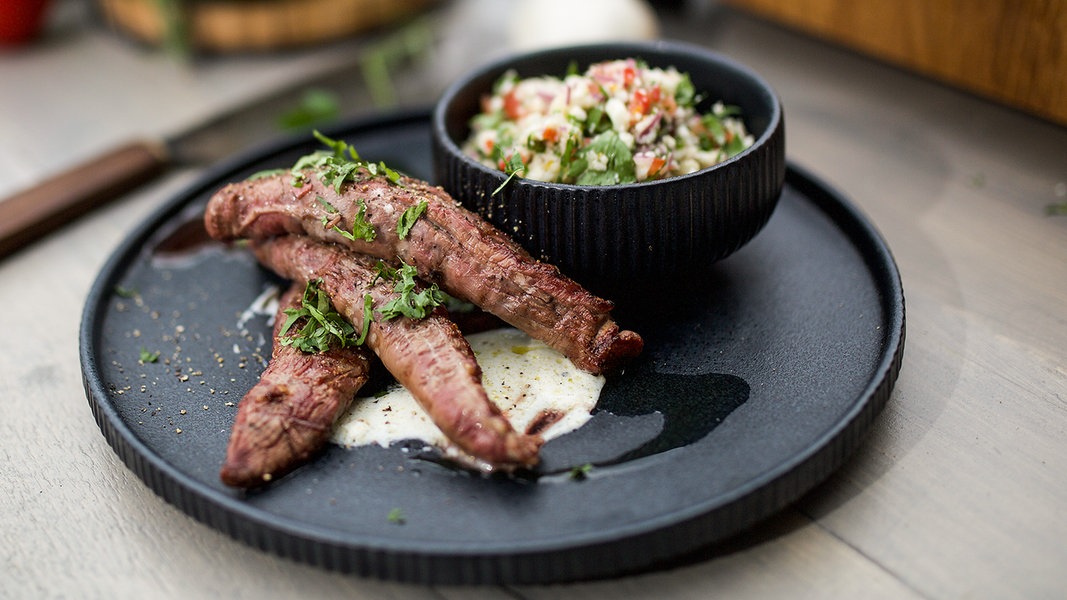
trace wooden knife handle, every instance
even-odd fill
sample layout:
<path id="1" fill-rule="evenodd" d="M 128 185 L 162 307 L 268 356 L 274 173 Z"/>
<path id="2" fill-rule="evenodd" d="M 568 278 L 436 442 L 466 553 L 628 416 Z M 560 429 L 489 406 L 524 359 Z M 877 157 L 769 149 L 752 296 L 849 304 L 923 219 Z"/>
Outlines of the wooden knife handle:
<path id="1" fill-rule="evenodd" d="M 82 215 L 113 200 L 161 174 L 168 164 L 165 148 L 161 144 L 149 141 L 134 141 L 120 146 L 100 156 L 52 177 L 30 188 L 0 201 L 0 259 L 62 227 Z"/>

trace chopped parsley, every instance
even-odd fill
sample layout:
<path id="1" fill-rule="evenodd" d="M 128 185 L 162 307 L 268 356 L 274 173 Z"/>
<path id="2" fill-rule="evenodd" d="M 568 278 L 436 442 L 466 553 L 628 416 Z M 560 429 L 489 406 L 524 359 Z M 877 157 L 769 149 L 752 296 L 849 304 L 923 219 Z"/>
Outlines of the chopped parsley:
<path id="1" fill-rule="evenodd" d="M 401 177 L 398 172 L 386 166 L 383 162 L 373 163 L 363 160 L 355 148 L 341 140 L 334 140 L 315 130 L 312 134 L 330 150 L 319 150 L 299 158 L 290 170 L 293 177 L 292 186 L 302 187 L 305 180 L 304 170 L 312 170 L 317 172 L 321 180 L 339 193 L 343 183 L 358 180 L 361 170 L 365 170 L 371 177 L 382 175 L 394 185 L 401 185 Z"/>
<path id="2" fill-rule="evenodd" d="M 503 170 L 508 176 L 503 183 L 494 190 L 491 195 L 495 195 L 501 191 L 513 178 L 521 172 L 526 172 L 526 167 L 518 153 L 514 153 L 508 159 L 501 159 L 504 164 Z"/>
<path id="3" fill-rule="evenodd" d="M 317 202 L 324 207 L 328 215 L 334 215 L 339 213 L 338 209 L 331 204 L 327 199 L 320 195 L 316 197 Z M 324 226 L 326 221 L 326 217 L 323 218 Z"/>
<path id="4" fill-rule="evenodd" d="M 333 230 L 351 241 L 361 240 L 369 242 L 373 241 L 376 236 L 375 228 L 366 218 L 367 205 L 363 199 L 358 201 L 359 209 L 353 218 L 351 233 L 339 227 L 341 217 L 338 209 L 322 196 L 317 196 L 316 200 L 325 208 L 327 214 L 322 217 L 321 221 L 324 228 Z"/>
<path id="5" fill-rule="evenodd" d="M 314 279 L 307 282 L 299 308 L 289 308 L 284 311 L 288 318 L 279 332 L 279 340 L 283 345 L 292 346 L 306 353 L 319 353 L 327 351 L 333 342 L 343 347 L 350 345 L 358 345 L 354 327 L 339 313 L 334 309 L 326 292 L 321 287 L 322 279 Z M 303 326 L 296 332 L 289 334 L 290 330 L 301 320 L 305 320 Z M 364 326 L 365 331 L 369 324 L 366 320 Z"/>
<path id="6" fill-rule="evenodd" d="M 387 518 L 389 523 L 400 525 L 404 524 L 406 520 L 402 511 L 400 508 L 394 508 L 389 511 Z"/>
<path id="7" fill-rule="evenodd" d="M 288 308 L 283 312 L 288 316 L 279 333 L 279 340 L 283 345 L 292 346 L 306 353 L 325 353 L 334 343 L 340 347 L 357 346 L 364 344 L 368 335 L 374 312 L 374 298 L 369 294 L 364 295 L 362 329 L 357 336 L 355 327 L 331 305 L 329 296 L 322 288 L 322 279 L 312 279 L 307 282 L 299 308 Z M 436 307 L 446 303 L 447 297 L 435 283 L 419 291 L 416 279 L 417 273 L 415 267 L 402 263 L 401 268 L 392 268 L 380 260 L 377 264 L 375 281 L 380 278 L 393 283 L 397 297 L 386 303 L 377 311 L 381 320 L 390 320 L 401 316 L 416 319 L 426 318 Z M 303 324 L 297 331 L 290 333 L 302 320 Z"/>
<path id="8" fill-rule="evenodd" d="M 406 209 L 398 219 L 396 231 L 400 239 L 405 239 L 417 220 L 426 212 L 428 205 L 428 201 L 423 201 Z"/>
<path id="9" fill-rule="evenodd" d="M 363 325 L 361 333 L 354 343 L 357 345 L 363 345 L 368 335 L 371 322 L 373 318 L 373 298 L 369 293 L 364 296 L 364 304 Z"/>
<path id="10" fill-rule="evenodd" d="M 301 98 L 299 105 L 281 115 L 278 120 L 279 127 L 283 129 L 299 129 L 323 122 L 330 121 L 337 118 L 340 113 L 340 104 L 337 95 L 327 90 L 313 88 L 305 91 Z"/>
<path id="11" fill-rule="evenodd" d="M 270 177 L 288 172 L 288 169 L 269 169 L 256 172 L 247 177 L 247 181 L 252 181 L 256 180 Z"/>
<path id="12" fill-rule="evenodd" d="M 585 464 L 573 467 L 570 471 L 570 478 L 576 480 L 583 480 L 587 478 L 589 473 L 593 470 L 593 466 L 590 462 Z"/>
<path id="13" fill-rule="evenodd" d="M 135 298 L 138 293 L 136 289 L 132 288 L 128 288 L 124 286 L 118 284 L 114 286 L 113 290 L 116 295 L 123 298 Z"/>
<path id="14" fill-rule="evenodd" d="M 151 352 L 144 348 L 141 348 L 139 352 L 139 362 L 143 364 L 152 363 L 157 362 L 160 356 L 160 351 Z"/>
<path id="15" fill-rule="evenodd" d="M 508 174 L 506 181 L 492 193 L 497 194 L 516 174 L 531 180 L 582 185 L 607 185 L 636 183 L 689 173 L 717 164 L 743 151 L 754 142 L 737 107 L 711 101 L 699 93 L 690 75 L 671 67 L 652 67 L 641 59 L 619 59 L 592 64 L 580 74 L 572 62 L 563 78 L 550 75 L 522 78 L 510 70 L 495 81 L 492 94 L 482 105 L 484 110 L 469 120 L 470 134 L 463 146 L 464 152 L 486 166 Z"/>
<path id="16" fill-rule="evenodd" d="M 675 89 L 675 102 L 680 106 L 689 108 L 694 107 L 698 100 L 695 88 L 688 73 L 682 73 L 679 81 Z"/>
<path id="17" fill-rule="evenodd" d="M 420 291 L 416 291 L 417 285 L 416 279 L 417 273 L 416 267 L 403 263 L 399 269 L 393 269 L 383 263 L 379 263 L 378 272 L 381 278 L 395 282 L 394 290 L 399 296 L 381 307 L 378 312 L 383 320 L 389 320 L 401 316 L 416 319 L 421 319 L 427 316 L 438 306 L 442 305 L 445 301 L 445 297 L 436 284 L 424 288 Z"/>
<path id="18" fill-rule="evenodd" d="M 449 313 L 461 313 L 466 314 L 475 312 L 478 308 L 476 305 L 470 302 L 456 298 L 442 291 L 442 293 L 444 300 L 443 304 Z"/>
<path id="19" fill-rule="evenodd" d="M 593 138 L 589 144 L 584 150 L 584 159 L 588 168 L 578 176 L 576 183 L 580 185 L 612 185 L 624 183 L 631 183 L 636 182 L 635 163 L 629 147 L 614 130 L 609 129 Z"/>
<path id="20" fill-rule="evenodd" d="M 383 261 L 378 261 L 375 266 L 376 276 L 372 283 L 377 282 L 380 278 L 389 281 L 395 281 L 398 277 L 398 270 L 392 267 Z"/>
<path id="21" fill-rule="evenodd" d="M 717 105 L 713 110 L 701 117 L 701 122 L 706 131 L 699 136 L 699 144 L 702 150 L 722 149 L 727 157 L 738 154 L 747 147 L 745 140 L 730 128 L 726 120 L 740 115 L 740 109 L 735 106 L 725 106 Z"/>
<path id="22" fill-rule="evenodd" d="M 364 165 L 372 177 L 373 176 L 383 175 L 387 180 L 396 185 L 401 185 L 400 176 L 399 172 L 387 167 L 383 161 L 379 161 L 378 163 L 367 163 Z"/>

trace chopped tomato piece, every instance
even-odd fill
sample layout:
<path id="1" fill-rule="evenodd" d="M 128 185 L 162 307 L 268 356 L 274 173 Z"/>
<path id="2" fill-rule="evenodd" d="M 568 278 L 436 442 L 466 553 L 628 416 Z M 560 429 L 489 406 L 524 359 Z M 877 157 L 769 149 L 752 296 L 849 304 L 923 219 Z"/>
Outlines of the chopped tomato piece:
<path id="1" fill-rule="evenodd" d="M 631 99 L 629 108 L 632 114 L 633 113 L 644 115 L 648 113 L 651 104 L 648 92 L 643 89 L 636 89 Z"/>
<path id="2" fill-rule="evenodd" d="M 628 87 L 628 86 L 632 85 L 636 77 L 636 71 L 633 66 L 627 66 L 623 72 L 624 81 L 624 85 Z"/>
<path id="3" fill-rule="evenodd" d="M 651 178 L 659 173 L 661 169 L 665 166 L 666 162 L 663 158 L 656 156 L 652 161 L 650 165 L 648 173 L 648 177 Z"/>
<path id="4" fill-rule="evenodd" d="M 665 112 L 671 113 L 675 112 L 678 107 L 677 103 L 673 95 L 668 94 L 666 95 L 661 95 L 662 106 Z"/>
<path id="5" fill-rule="evenodd" d="M 559 134 L 558 130 L 554 127 L 549 126 L 544 129 L 543 134 L 543 139 L 547 142 L 556 142 L 559 138 Z"/>
<path id="6" fill-rule="evenodd" d="M 511 89 L 504 97 L 504 110 L 509 119 L 519 119 L 522 115 L 523 112 L 521 102 L 516 95 L 514 89 Z"/>

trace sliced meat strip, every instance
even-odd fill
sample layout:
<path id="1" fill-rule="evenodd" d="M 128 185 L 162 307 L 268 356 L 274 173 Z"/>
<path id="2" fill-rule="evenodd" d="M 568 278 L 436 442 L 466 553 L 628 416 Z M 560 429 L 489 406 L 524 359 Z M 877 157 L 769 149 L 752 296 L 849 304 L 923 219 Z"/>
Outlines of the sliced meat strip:
<path id="1" fill-rule="evenodd" d="M 502 413 L 489 399 L 481 382 L 481 370 L 469 345 L 455 324 L 447 318 L 442 308 L 422 319 L 401 317 L 384 321 L 376 311 L 372 311 L 366 343 L 396 380 L 407 388 L 437 426 L 458 448 L 483 464 L 483 468 L 506 470 L 537 464 L 541 438 L 516 432 Z M 370 295 L 374 307 L 382 307 L 396 297 L 392 284 L 379 279 L 375 259 L 354 253 L 334 244 L 316 241 L 304 236 L 284 236 L 255 242 L 251 245 L 260 262 L 280 275 L 301 283 L 318 278 L 337 311 L 359 331 L 363 329 L 365 317 L 365 297 Z"/>
<path id="2" fill-rule="evenodd" d="M 369 353 L 361 347 L 332 347 L 324 353 L 310 354 L 279 342 L 279 333 L 286 319 L 285 309 L 299 307 L 304 288 L 304 284 L 295 284 L 280 298 L 280 307 L 275 318 L 272 356 L 260 379 L 240 401 L 220 477 L 229 486 L 247 488 L 262 485 L 289 472 L 307 461 L 321 450 L 328 441 L 334 424 L 369 377 Z"/>
<path id="3" fill-rule="evenodd" d="M 364 168 L 355 181 L 346 182 L 339 190 L 322 182 L 314 171 L 305 171 L 302 185 L 294 187 L 292 175 L 287 172 L 229 184 L 213 195 L 206 208 L 205 225 L 211 237 L 222 240 L 267 238 L 288 233 L 300 233 L 319 240 L 339 243 L 357 252 L 392 261 L 399 259 L 417 268 L 421 279 L 437 284 L 450 295 L 472 303 L 561 352 L 580 368 L 595 374 L 616 370 L 641 352 L 644 343 L 637 333 L 621 329 L 610 315 L 614 303 L 594 295 L 547 263 L 539 262 L 508 237 L 474 213 L 462 207 L 442 189 L 416 179 L 401 177 L 398 185 L 381 176 L 370 176 Z M 403 213 L 425 203 L 426 209 L 404 238 L 397 234 L 397 223 Z M 375 236 L 371 242 L 348 235 L 362 210 L 364 219 L 374 227 Z"/>

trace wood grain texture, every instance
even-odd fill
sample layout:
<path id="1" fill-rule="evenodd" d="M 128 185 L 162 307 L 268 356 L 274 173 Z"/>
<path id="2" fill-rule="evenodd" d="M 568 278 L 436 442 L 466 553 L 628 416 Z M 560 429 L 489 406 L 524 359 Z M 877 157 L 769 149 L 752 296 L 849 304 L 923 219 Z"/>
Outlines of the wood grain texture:
<path id="1" fill-rule="evenodd" d="M 361 32 L 385 26 L 416 14 L 435 0 L 273 0 L 269 2 L 240 1 L 196 1 L 181 3 L 177 15 L 182 18 L 190 47 L 199 50 L 218 52 L 260 51 L 305 46 L 332 41 Z M 166 40 L 168 25 L 177 16 L 168 12 L 166 4 L 151 0 L 99 0 L 104 15 L 113 26 L 145 42 L 162 45 Z"/>
<path id="2" fill-rule="evenodd" d="M 1059 123 L 1067 122 L 1067 3 L 1059 0 L 989 0 L 981 2 L 966 0 L 868 0 L 861 2 L 846 0 L 725 0 L 730 4 L 807 32 Z"/>

